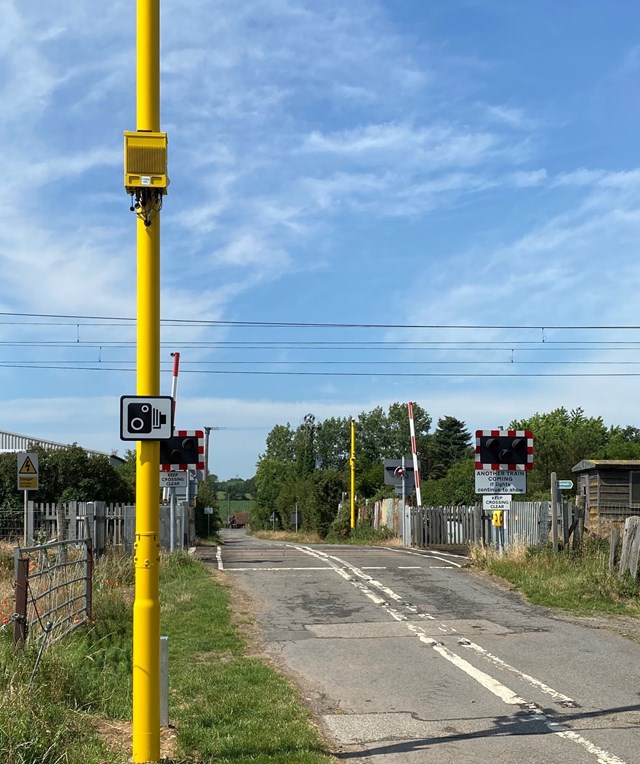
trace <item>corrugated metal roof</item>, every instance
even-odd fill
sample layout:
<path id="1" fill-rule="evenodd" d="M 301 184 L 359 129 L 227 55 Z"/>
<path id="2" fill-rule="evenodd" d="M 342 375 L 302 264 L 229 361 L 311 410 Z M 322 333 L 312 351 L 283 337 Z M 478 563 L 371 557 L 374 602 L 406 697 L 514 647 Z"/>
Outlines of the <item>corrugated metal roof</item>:
<path id="1" fill-rule="evenodd" d="M 27 451 L 30 445 L 39 445 L 46 449 L 55 450 L 60 450 L 66 448 L 72 444 L 65 444 L 36 437 L 0 430 L 0 451 Z M 123 463 L 125 460 L 117 455 L 85 448 L 88 454 L 106 456 L 111 460 L 112 464 Z"/>
<path id="2" fill-rule="evenodd" d="M 572 468 L 572 472 L 581 472 L 591 470 L 604 468 L 615 469 L 640 469 L 640 460 L 582 460 Z"/>

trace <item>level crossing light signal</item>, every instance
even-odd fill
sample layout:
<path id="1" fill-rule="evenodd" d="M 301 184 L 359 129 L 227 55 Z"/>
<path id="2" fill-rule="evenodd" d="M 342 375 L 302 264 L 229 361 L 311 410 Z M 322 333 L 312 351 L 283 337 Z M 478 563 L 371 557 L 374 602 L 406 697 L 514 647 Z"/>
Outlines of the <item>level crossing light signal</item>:
<path id="1" fill-rule="evenodd" d="M 204 470 L 204 431 L 196 430 L 194 431 L 178 431 L 173 437 L 168 440 L 160 442 L 160 457 L 161 469 L 165 471 L 193 469 Z"/>
<path id="2" fill-rule="evenodd" d="M 477 430 L 476 435 L 475 462 L 475 470 L 531 470 L 533 466 L 533 433 L 528 430 Z"/>

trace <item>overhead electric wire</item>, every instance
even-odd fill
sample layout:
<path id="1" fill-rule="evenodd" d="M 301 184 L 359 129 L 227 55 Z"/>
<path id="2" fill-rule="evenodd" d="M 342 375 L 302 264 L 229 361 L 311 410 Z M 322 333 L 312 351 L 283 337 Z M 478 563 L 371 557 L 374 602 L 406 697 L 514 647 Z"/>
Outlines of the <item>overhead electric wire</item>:
<path id="1" fill-rule="evenodd" d="M 617 366 L 624 365 L 640 365 L 640 361 L 590 361 L 557 359 L 553 360 L 417 360 L 346 360 L 342 361 L 330 360 L 215 360 L 181 361 L 181 366 L 214 365 L 223 365 L 262 366 L 266 365 L 289 366 L 353 365 L 358 366 L 392 366 L 465 365 L 505 365 L 509 366 L 522 365 L 574 365 L 578 366 L 589 365 Z M 18 360 L 0 360 L 0 366 L 9 367 L 13 364 L 31 363 L 41 364 L 43 368 L 48 368 L 52 364 L 63 364 L 70 369 L 76 366 L 80 369 L 85 367 L 78 364 L 135 364 L 135 360 L 111 359 L 104 361 L 94 359 L 88 360 L 39 360 L 20 359 Z M 162 366 L 162 371 L 170 371 L 172 367 L 168 363 Z"/>
<path id="2" fill-rule="evenodd" d="M 562 350 L 576 351 L 593 349 L 599 351 L 640 350 L 640 341 L 578 341 L 574 340 L 554 341 L 488 341 L 428 341 L 410 344 L 401 342 L 375 345 L 359 343 L 351 345 L 346 343 L 286 344 L 275 344 L 271 342 L 245 344 L 208 341 L 167 341 L 160 342 L 161 347 L 173 348 L 177 345 L 193 349 L 248 350 L 284 350 L 389 351 L 393 352 L 427 350 L 466 350 L 517 349 L 521 351 L 540 351 Z M 114 348 L 136 348 L 136 341 L 110 340 L 78 340 L 74 341 L 46 340 L 37 341 L 31 340 L 0 340 L 0 347 L 82 348 L 87 349 Z M 533 345 L 537 347 L 524 347 Z"/>
<path id="3" fill-rule="evenodd" d="M 566 372 L 538 373 L 530 372 L 518 374 L 459 372 L 335 372 L 325 371 L 280 371 L 258 370 L 219 370 L 185 369 L 184 373 L 192 374 L 223 375 L 303 376 L 342 377 L 438 377 L 459 378 L 463 377 L 474 378 L 492 377 L 499 378 L 558 377 L 578 377 L 582 378 L 591 377 L 640 377 L 640 372 L 610 372 L 582 373 Z M 136 367 L 127 368 L 109 367 L 100 365 L 93 367 L 85 366 L 81 367 L 31 364 L 4 364 L 0 361 L 0 368 L 20 368 L 73 371 L 116 371 L 133 373 Z"/>
<path id="4" fill-rule="evenodd" d="M 506 329 L 543 331 L 554 330 L 640 330 L 640 325 L 602 325 L 558 324 L 554 325 L 540 324 L 517 325 L 513 324 L 409 324 L 387 323 L 335 322 L 254 321 L 246 321 L 199 319 L 163 318 L 160 323 L 180 325 L 228 327 L 303 328 L 345 328 L 408 329 L 450 329 L 455 330 Z M 135 323 L 136 317 L 45 313 L 0 311 L 0 316 L 31 318 L 66 319 L 73 325 L 79 321 L 118 321 Z"/>

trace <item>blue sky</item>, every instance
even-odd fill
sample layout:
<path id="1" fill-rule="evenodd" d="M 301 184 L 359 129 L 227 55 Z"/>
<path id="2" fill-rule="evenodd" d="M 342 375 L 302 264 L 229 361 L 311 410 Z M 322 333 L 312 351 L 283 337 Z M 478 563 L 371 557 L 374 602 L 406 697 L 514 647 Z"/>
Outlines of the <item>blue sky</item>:
<path id="1" fill-rule="evenodd" d="M 304 415 L 348 416 L 396 401 L 416 400 L 434 417 L 453 415 L 465 420 L 471 430 L 496 426 L 562 405 L 603 416 L 607 424 L 639 424 L 636 376 L 581 376 L 640 372 L 640 331 L 541 327 L 639 325 L 640 160 L 638 145 L 640 49 L 640 8 L 636 2 L 593 0 L 527 3 L 498 0 L 189 0 L 164 1 L 162 13 L 162 129 L 168 133 L 171 187 L 162 216 L 162 393 L 170 393 L 171 350 L 182 352 L 176 423 L 182 428 L 221 427 L 212 433 L 210 468 L 222 477 L 251 475 L 268 430 L 276 423 L 298 424 Z M 57 0 L 27 4 L 4 0 L 0 40 L 0 158 L 3 180 L 0 190 L 0 428 L 107 451 L 127 448 L 119 441 L 118 396 L 136 392 L 132 322 L 13 315 L 131 317 L 135 315 L 135 222 L 122 187 L 122 131 L 135 128 L 135 2 L 115 0 L 99 7 L 87 0 Z M 172 326 L 168 320 L 535 327 L 524 329 Z"/>

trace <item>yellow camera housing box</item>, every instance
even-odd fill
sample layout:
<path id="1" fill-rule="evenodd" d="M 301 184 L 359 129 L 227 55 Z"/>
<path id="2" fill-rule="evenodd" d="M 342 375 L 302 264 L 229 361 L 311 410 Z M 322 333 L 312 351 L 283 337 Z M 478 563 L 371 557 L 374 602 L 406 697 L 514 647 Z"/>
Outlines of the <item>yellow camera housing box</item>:
<path id="1" fill-rule="evenodd" d="M 167 134 L 160 132 L 124 131 L 124 184 L 127 193 L 132 194 L 139 189 L 154 189 L 166 194 L 169 181 L 167 174 Z"/>

